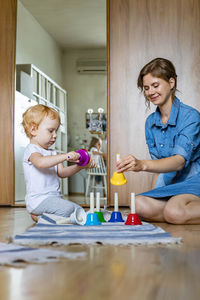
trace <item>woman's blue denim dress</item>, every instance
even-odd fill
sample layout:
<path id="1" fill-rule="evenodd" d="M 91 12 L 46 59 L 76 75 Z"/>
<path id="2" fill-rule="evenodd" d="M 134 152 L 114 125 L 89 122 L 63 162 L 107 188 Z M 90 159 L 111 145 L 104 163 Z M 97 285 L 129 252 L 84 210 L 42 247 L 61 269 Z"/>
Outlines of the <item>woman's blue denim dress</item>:
<path id="1" fill-rule="evenodd" d="M 175 98 L 171 108 L 170 117 L 166 124 L 162 124 L 159 108 L 147 118 L 145 126 L 146 141 L 148 146 L 151 157 L 154 160 L 169 157 L 178 154 L 184 157 L 186 161 L 184 168 L 180 171 L 176 171 L 167 173 L 162 173 L 158 176 L 154 190 L 139 194 L 155 198 L 164 198 L 169 199 L 172 195 L 187 194 L 192 194 L 200 196 L 200 113 L 195 109 L 180 102 L 179 98 Z"/>

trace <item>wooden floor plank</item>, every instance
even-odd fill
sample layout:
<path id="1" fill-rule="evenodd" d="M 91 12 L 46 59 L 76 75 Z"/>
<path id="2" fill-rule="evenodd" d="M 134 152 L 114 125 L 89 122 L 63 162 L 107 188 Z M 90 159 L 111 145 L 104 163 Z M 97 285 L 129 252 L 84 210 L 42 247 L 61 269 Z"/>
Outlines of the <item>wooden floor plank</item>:
<path id="1" fill-rule="evenodd" d="M 60 247 L 56 247 L 56 249 L 64 249 L 72 251 L 87 251 L 87 257 L 75 260 L 67 260 L 63 259 L 58 262 L 37 265 L 35 264 L 27 264 L 25 268 L 0 267 L 0 299 L 5 300 L 9 299 L 22 300 L 34 300 L 85 299 L 89 300 L 98 299 L 112 300 L 116 299 L 159 300 L 200 299 L 200 287 L 199 283 L 200 273 L 200 225 L 186 225 L 182 226 L 176 225 L 162 224 L 158 223 L 157 225 L 162 227 L 167 231 L 171 232 L 173 236 L 177 237 L 182 236 L 184 241 L 182 245 L 171 245 L 165 246 L 161 245 L 147 246 L 107 246 L 95 245 L 85 246 L 79 245 Z M 16 208 L 0 207 L 0 241 L 5 242 L 11 236 L 21 233 L 34 224 L 24 208 Z"/>

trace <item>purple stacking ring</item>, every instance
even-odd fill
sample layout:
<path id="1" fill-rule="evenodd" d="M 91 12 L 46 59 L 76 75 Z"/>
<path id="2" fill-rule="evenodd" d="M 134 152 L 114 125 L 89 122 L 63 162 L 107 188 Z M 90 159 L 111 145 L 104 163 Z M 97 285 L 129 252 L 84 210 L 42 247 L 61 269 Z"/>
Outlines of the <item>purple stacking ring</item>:
<path id="1" fill-rule="evenodd" d="M 80 166 L 84 166 L 89 163 L 90 159 L 89 152 L 88 154 L 87 150 L 83 149 L 78 149 L 80 150 L 75 151 L 80 154 L 80 157 L 78 165 Z"/>

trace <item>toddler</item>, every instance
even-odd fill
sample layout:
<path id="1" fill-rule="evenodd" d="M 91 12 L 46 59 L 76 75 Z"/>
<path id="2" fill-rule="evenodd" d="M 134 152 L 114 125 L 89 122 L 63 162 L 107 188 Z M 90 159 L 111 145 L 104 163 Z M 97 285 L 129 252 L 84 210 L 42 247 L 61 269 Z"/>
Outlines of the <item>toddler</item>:
<path id="1" fill-rule="evenodd" d="M 88 150 L 91 154 L 91 156 L 94 160 L 95 164 L 96 164 L 97 168 L 100 168 L 101 164 L 100 163 L 100 157 L 103 157 L 104 160 L 106 158 L 106 154 L 101 151 L 102 145 L 102 140 L 100 138 L 92 137 Z M 97 184 L 100 184 L 102 181 L 102 176 L 97 175 L 96 177 L 95 175 L 95 180 Z"/>
<path id="2" fill-rule="evenodd" d="M 91 168 L 95 166 L 95 162 L 91 159 L 89 163 L 85 166 L 81 166 L 74 164 L 70 166 L 64 167 L 62 163 L 66 161 L 78 162 L 80 155 L 74 151 L 64 154 L 57 154 L 55 150 L 49 149 L 55 142 L 60 124 L 60 118 L 58 113 L 53 109 L 44 105 L 39 104 L 29 108 L 24 112 L 22 125 L 28 138 L 30 139 L 30 143 L 25 149 L 23 160 L 23 166 L 26 185 L 26 194 L 25 199 L 28 212 L 31 213 L 33 219 L 35 220 L 34 215 L 38 216 L 44 213 L 54 214 L 68 218 L 78 205 L 65 199 L 61 195 L 59 177 L 64 178 L 71 176 L 84 168 Z"/>
<path id="3" fill-rule="evenodd" d="M 102 140 L 100 138 L 92 137 L 88 150 L 89 152 L 90 150 L 91 156 L 94 160 L 97 166 L 98 168 L 99 166 L 100 156 L 102 156 L 105 160 L 106 158 L 106 154 L 101 151 L 102 145 Z"/>

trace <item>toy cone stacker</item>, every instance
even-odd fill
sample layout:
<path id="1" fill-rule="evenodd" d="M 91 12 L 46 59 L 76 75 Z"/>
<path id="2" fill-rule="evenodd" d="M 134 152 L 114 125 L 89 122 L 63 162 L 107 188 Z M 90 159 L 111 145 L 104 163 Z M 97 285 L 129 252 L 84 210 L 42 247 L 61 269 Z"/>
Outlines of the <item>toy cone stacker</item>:
<path id="1" fill-rule="evenodd" d="M 123 218 L 122 217 L 121 212 L 118 211 L 118 193 L 115 193 L 114 196 L 114 211 L 112 212 L 110 220 L 107 222 L 124 222 Z"/>
<path id="2" fill-rule="evenodd" d="M 125 225 L 142 225 L 142 224 L 138 215 L 138 214 L 135 213 L 135 193 L 131 193 L 131 213 L 129 214 L 125 223 Z"/>
<path id="3" fill-rule="evenodd" d="M 90 159 L 90 157 L 88 151 L 84 149 L 80 149 L 75 152 L 79 153 L 80 156 L 79 161 L 77 164 L 80 166 L 84 166 L 89 163 Z M 70 158 L 70 156 L 67 157 Z"/>
<path id="4" fill-rule="evenodd" d="M 112 185 L 122 185 L 126 184 L 127 181 L 123 173 L 119 173 L 115 171 L 113 174 L 113 176 L 110 181 Z M 117 154 L 117 159 L 115 160 L 119 161 L 120 159 L 120 154 Z"/>
<path id="5" fill-rule="evenodd" d="M 62 224 L 71 224 L 84 225 L 86 221 L 86 214 L 83 208 L 79 207 L 77 207 L 74 212 L 70 215 L 70 217 L 64 219 L 64 218 L 60 220 L 59 219 L 56 223 L 61 225 Z"/>
<path id="6" fill-rule="evenodd" d="M 85 225 L 88 226 L 101 225 L 101 222 L 100 222 L 96 213 L 94 213 L 94 194 L 92 191 L 90 194 L 90 213 L 88 213 L 87 218 Z"/>
<path id="7" fill-rule="evenodd" d="M 74 212 L 70 215 L 70 220 L 72 224 L 84 225 L 86 222 L 86 214 L 83 208 L 78 208 L 80 207 L 76 208 Z"/>
<path id="8" fill-rule="evenodd" d="M 100 210 L 100 192 L 97 192 L 96 195 L 96 212 L 95 212 L 97 215 L 100 222 L 102 223 L 106 222 L 102 213 Z"/>

